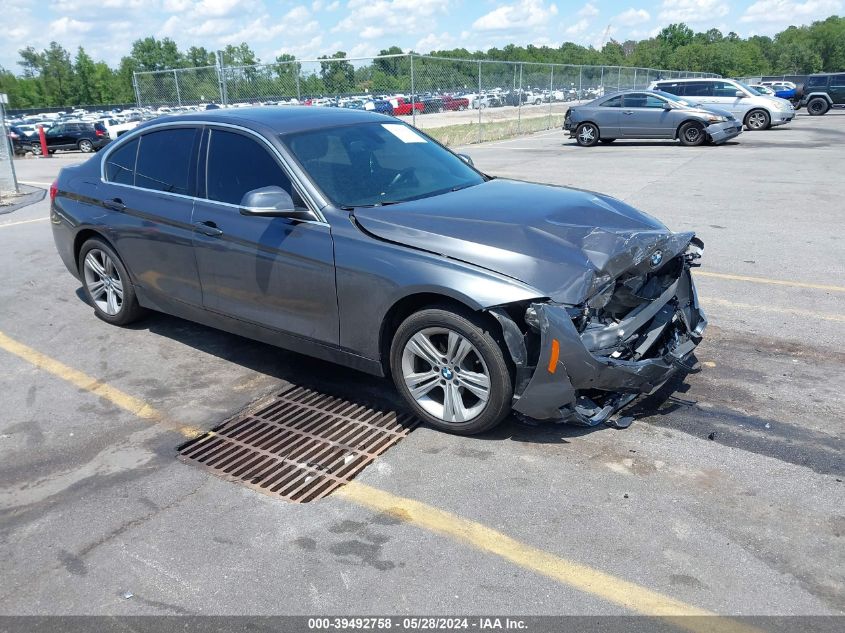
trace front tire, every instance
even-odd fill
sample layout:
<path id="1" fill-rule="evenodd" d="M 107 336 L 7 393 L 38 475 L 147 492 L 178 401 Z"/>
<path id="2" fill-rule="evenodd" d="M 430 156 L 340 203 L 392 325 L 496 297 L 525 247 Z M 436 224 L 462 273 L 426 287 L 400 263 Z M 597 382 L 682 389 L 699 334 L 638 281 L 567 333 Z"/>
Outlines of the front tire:
<path id="1" fill-rule="evenodd" d="M 595 124 L 589 123 L 581 123 L 576 129 L 576 140 L 579 145 L 583 147 L 590 147 L 594 146 L 599 142 L 600 136 L 599 129 Z"/>
<path id="2" fill-rule="evenodd" d="M 84 243 L 79 253 L 78 268 L 83 284 L 83 291 L 88 301 L 94 308 L 96 316 L 105 321 L 114 325 L 126 325 L 141 318 L 145 312 L 138 302 L 134 288 L 127 271 L 116 252 L 103 239 L 91 238 Z"/>
<path id="3" fill-rule="evenodd" d="M 682 145 L 687 146 L 698 146 L 703 144 L 707 136 L 702 125 L 694 122 L 685 122 L 680 128 L 678 132 L 678 138 Z"/>
<path id="4" fill-rule="evenodd" d="M 829 109 L 829 105 L 825 99 L 819 98 L 813 98 L 808 102 L 807 107 L 808 113 L 812 116 L 820 116 L 826 114 Z"/>
<path id="5" fill-rule="evenodd" d="M 513 389 L 511 374 L 502 349 L 489 325 L 469 311 L 454 311 L 447 307 L 434 307 L 414 313 L 401 324 L 394 335 L 390 355 L 390 367 L 397 390 L 417 415 L 437 429 L 456 434 L 469 435 L 481 433 L 495 427 L 510 412 Z"/>
<path id="6" fill-rule="evenodd" d="M 78 142 L 78 148 L 81 152 L 86 153 L 91 153 L 94 149 L 91 140 L 83 139 Z"/>
<path id="7" fill-rule="evenodd" d="M 753 110 L 746 115 L 745 122 L 745 126 L 748 131 L 756 131 L 768 129 L 770 127 L 771 119 L 769 114 L 766 110 Z"/>

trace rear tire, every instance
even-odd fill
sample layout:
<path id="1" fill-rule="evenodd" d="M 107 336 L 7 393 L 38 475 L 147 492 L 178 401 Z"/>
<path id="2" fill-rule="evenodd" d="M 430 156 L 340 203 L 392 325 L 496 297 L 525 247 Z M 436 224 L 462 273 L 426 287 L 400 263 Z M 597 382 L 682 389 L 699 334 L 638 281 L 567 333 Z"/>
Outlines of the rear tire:
<path id="1" fill-rule="evenodd" d="M 768 129 L 771 123 L 771 118 L 768 112 L 764 110 L 757 109 L 751 111 L 746 115 L 744 123 L 748 131 L 756 131 Z"/>
<path id="2" fill-rule="evenodd" d="M 810 100 L 807 105 L 807 109 L 808 113 L 812 116 L 820 116 L 826 114 L 829 109 L 829 105 L 825 99 L 818 97 Z"/>
<path id="3" fill-rule="evenodd" d="M 34 156 L 41 156 L 42 154 L 42 149 L 40 143 L 39 144 L 35 144 L 31 145 L 31 150 Z"/>
<path id="4" fill-rule="evenodd" d="M 91 153 L 94 149 L 91 141 L 87 139 L 83 139 L 78 142 L 78 148 L 81 152 L 86 153 Z"/>
<path id="5" fill-rule="evenodd" d="M 140 319 L 146 312 L 139 304 L 128 272 L 117 254 L 110 245 L 100 238 L 91 238 L 85 242 L 80 250 L 77 265 L 83 285 L 83 291 L 87 300 L 94 309 L 97 317 L 113 325 L 126 325 Z"/>
<path id="6" fill-rule="evenodd" d="M 681 144 L 685 146 L 698 146 L 703 144 L 707 136 L 702 125 L 699 123 L 689 121 L 683 124 L 679 129 L 678 134 L 678 138 Z"/>
<path id="7" fill-rule="evenodd" d="M 432 426 L 440 430 L 461 435 L 471 435 L 484 432 L 498 425 L 510 412 L 513 393 L 512 377 L 503 350 L 490 325 L 468 310 L 457 310 L 447 306 L 437 306 L 414 313 L 399 326 L 393 338 L 390 354 L 390 368 L 396 388 L 413 411 Z"/>
<path id="8" fill-rule="evenodd" d="M 598 127 L 592 123 L 581 123 L 576 129 L 576 140 L 579 145 L 583 147 L 593 147 L 599 142 L 600 134 Z"/>

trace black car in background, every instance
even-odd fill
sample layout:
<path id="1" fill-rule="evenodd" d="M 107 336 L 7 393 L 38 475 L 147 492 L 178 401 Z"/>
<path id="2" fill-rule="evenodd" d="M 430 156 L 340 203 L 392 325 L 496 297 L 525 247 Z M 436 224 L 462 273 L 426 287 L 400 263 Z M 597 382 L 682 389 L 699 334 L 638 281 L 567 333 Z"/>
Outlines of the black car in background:
<path id="1" fill-rule="evenodd" d="M 825 115 L 832 108 L 845 108 L 845 73 L 827 73 L 810 75 L 803 86 L 800 105 L 807 108 L 809 114 L 813 116 Z"/>
<path id="2" fill-rule="evenodd" d="M 16 126 L 10 126 L 7 133 L 10 140 L 13 152 L 16 155 L 22 155 L 29 151 L 31 140 L 23 130 Z"/>
<path id="3" fill-rule="evenodd" d="M 99 122 L 63 122 L 52 127 L 45 132 L 48 150 L 51 153 L 57 150 L 78 150 L 85 153 L 89 153 L 100 149 L 109 143 L 111 139 L 104 125 Z M 39 155 L 43 152 L 41 145 L 36 138 L 32 143 L 32 150 L 34 154 Z"/>

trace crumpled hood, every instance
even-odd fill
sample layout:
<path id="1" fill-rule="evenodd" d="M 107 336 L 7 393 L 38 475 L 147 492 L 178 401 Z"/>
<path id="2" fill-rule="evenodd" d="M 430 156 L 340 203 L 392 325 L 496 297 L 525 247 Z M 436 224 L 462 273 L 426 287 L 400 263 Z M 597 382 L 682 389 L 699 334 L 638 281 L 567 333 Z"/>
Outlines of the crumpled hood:
<path id="1" fill-rule="evenodd" d="M 580 190 L 501 179 L 495 179 L 476 186 L 429 198 L 381 207 L 355 209 L 354 216 L 363 229 L 378 238 L 439 254 L 498 272 L 527 284 L 558 303 L 579 304 L 606 282 L 642 262 L 656 250 L 661 250 L 664 261 L 682 251 L 693 237 L 694 233 L 673 233 L 657 220 L 614 198 Z"/>

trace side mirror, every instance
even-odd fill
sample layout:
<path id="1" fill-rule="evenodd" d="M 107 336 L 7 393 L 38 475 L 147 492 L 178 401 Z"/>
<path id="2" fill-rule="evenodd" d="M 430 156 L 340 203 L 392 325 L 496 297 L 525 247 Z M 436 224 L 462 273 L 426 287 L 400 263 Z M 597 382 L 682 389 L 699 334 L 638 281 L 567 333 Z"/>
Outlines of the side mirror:
<path id="1" fill-rule="evenodd" d="M 268 186 L 246 192 L 240 203 L 240 214 L 249 216 L 282 217 L 309 217 L 309 211 L 296 207 L 290 195 L 283 188 L 276 186 Z"/>
<path id="2" fill-rule="evenodd" d="M 458 153 L 457 156 L 466 163 L 471 166 L 474 166 L 474 163 L 472 159 L 469 155 L 461 153 Z"/>
<path id="3" fill-rule="evenodd" d="M 735 92 L 735 96 L 738 98 L 745 98 L 747 95 L 742 91 L 738 90 Z"/>
<path id="4" fill-rule="evenodd" d="M 663 106 L 663 110 L 665 110 L 667 111 L 672 109 L 673 108 L 672 104 L 668 102 L 664 102 Z"/>

